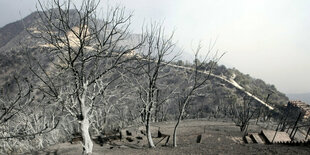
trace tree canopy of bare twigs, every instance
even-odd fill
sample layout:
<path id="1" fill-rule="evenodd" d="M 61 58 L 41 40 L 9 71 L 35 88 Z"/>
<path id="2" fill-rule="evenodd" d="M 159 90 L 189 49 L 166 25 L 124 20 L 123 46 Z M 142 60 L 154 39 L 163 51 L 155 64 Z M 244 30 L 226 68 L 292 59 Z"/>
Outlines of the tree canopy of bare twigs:
<path id="1" fill-rule="evenodd" d="M 178 97 L 177 101 L 178 103 L 179 110 L 177 116 L 177 120 L 176 124 L 174 128 L 173 137 L 173 146 L 177 148 L 177 128 L 181 121 L 183 116 L 184 116 L 185 110 L 193 97 L 197 96 L 199 91 L 207 82 L 208 81 L 213 68 L 219 60 L 223 55 L 219 57 L 213 56 L 215 57 L 211 57 L 213 50 L 214 45 L 210 46 L 210 47 L 207 52 L 203 58 L 200 58 L 199 55 L 202 49 L 201 45 L 199 44 L 195 52 L 195 57 L 194 61 L 193 68 L 188 68 L 184 70 L 185 72 L 185 76 L 184 83 L 182 83 L 182 87 L 184 88 L 184 85 L 186 85 L 185 89 L 179 90 Z M 201 68 L 205 68 L 205 70 L 200 70 Z"/>
<path id="2" fill-rule="evenodd" d="M 173 33 L 169 35 L 166 35 L 165 30 L 163 26 L 157 23 L 153 23 L 148 27 L 146 27 L 144 32 L 145 38 L 145 42 L 139 51 L 136 51 L 139 53 L 135 60 L 135 66 L 127 69 L 132 73 L 134 78 L 129 79 L 136 90 L 139 97 L 140 109 L 140 113 L 141 119 L 146 129 L 146 134 L 148 141 L 149 147 L 155 147 L 154 143 L 152 139 L 150 127 L 150 123 L 153 117 L 154 108 L 165 102 L 169 98 L 173 91 L 169 91 L 166 93 L 159 93 L 166 91 L 169 86 L 160 84 L 159 81 L 163 78 L 167 76 L 162 70 L 164 67 L 169 65 L 174 59 L 177 55 L 173 55 L 171 59 L 167 60 L 167 57 L 173 54 L 175 46 L 175 44 L 173 41 Z"/>
<path id="3" fill-rule="evenodd" d="M 235 119 L 236 120 L 234 120 L 237 126 L 239 126 L 241 131 L 245 134 L 246 134 L 249 124 L 249 122 L 255 115 L 257 111 L 255 110 L 258 110 L 254 107 L 254 103 L 252 99 L 246 96 L 244 96 L 243 99 L 243 103 L 239 105 L 235 103 L 234 111 Z"/>
<path id="4" fill-rule="evenodd" d="M 35 38 L 43 39 L 45 44 L 43 46 L 42 52 L 46 52 L 51 61 L 49 68 L 39 67 L 39 70 L 31 69 L 40 82 L 36 88 L 43 92 L 64 108 L 66 112 L 78 122 L 83 139 L 83 146 L 84 154 L 88 154 L 92 152 L 93 145 L 89 131 L 92 116 L 94 111 L 94 107 L 102 102 L 101 98 L 104 93 L 106 86 L 112 83 L 117 76 L 110 72 L 115 69 L 121 64 L 129 59 L 126 55 L 141 45 L 140 43 L 133 45 L 124 44 L 124 40 L 129 39 L 129 28 L 131 15 L 126 15 L 125 8 L 117 7 L 110 8 L 103 13 L 104 17 L 98 17 L 98 7 L 101 1 L 93 0 L 84 0 L 80 7 L 76 6 L 72 1 L 68 0 L 63 3 L 59 0 L 54 0 L 46 5 L 39 0 L 38 7 L 40 22 L 37 27 L 39 32 L 31 35 Z M 37 64 L 40 66 L 40 59 Z"/>
<path id="5" fill-rule="evenodd" d="M 34 90 L 32 86 L 26 78 L 25 79 L 14 77 L 15 81 L 10 88 L 7 88 L 11 90 L 1 90 L 0 97 L 0 145 L 2 146 L 0 152 L 4 151 L 6 153 L 13 152 L 17 150 L 29 150 L 36 146 L 28 145 L 29 142 L 35 143 L 35 141 L 43 140 L 39 137 L 54 130 L 58 126 L 60 119 L 58 115 L 61 110 L 54 107 L 48 103 L 44 96 L 35 95 Z M 38 148 L 43 148 L 43 145 L 37 143 Z"/>

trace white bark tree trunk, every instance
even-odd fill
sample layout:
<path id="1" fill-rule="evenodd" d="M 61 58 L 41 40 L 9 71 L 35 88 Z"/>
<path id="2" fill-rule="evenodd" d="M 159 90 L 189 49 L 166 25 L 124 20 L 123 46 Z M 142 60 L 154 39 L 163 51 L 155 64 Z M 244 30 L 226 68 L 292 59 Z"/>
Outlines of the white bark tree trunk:
<path id="1" fill-rule="evenodd" d="M 88 82 L 87 82 L 83 84 L 84 90 L 84 91 L 81 97 L 80 102 L 81 113 L 82 115 L 80 119 L 81 122 L 80 123 L 81 132 L 83 140 L 83 155 L 87 155 L 92 153 L 93 145 L 93 143 L 90 136 L 89 131 L 90 124 L 89 119 L 89 114 L 88 114 L 91 108 L 86 105 L 86 93 Z"/>
<path id="2" fill-rule="evenodd" d="M 186 105 L 188 104 L 189 98 L 190 97 L 187 97 L 183 104 L 180 112 L 178 118 L 177 122 L 174 129 L 173 136 L 173 147 L 177 147 L 177 137 L 176 139 L 177 135 L 177 130 L 178 126 L 180 123 L 185 110 Z"/>
<path id="3" fill-rule="evenodd" d="M 146 131 L 148 143 L 150 148 L 155 148 L 155 146 L 151 135 L 150 124 L 150 112 L 148 112 L 147 116 L 146 120 L 147 118 L 146 122 L 147 120 L 146 125 Z"/>
<path id="4" fill-rule="evenodd" d="M 178 126 L 181 121 L 181 118 L 183 114 L 183 110 L 182 110 L 178 117 L 177 123 L 176 124 L 174 128 L 173 137 L 173 147 L 177 147 L 177 130 Z"/>
<path id="5" fill-rule="evenodd" d="M 147 129 L 146 133 L 147 131 L 147 137 L 148 143 L 150 148 L 155 148 L 155 147 L 152 137 L 150 129 L 150 125 L 148 125 L 150 124 L 146 125 L 146 131 Z"/>
<path id="6" fill-rule="evenodd" d="M 83 141 L 83 154 L 86 155 L 91 154 L 92 152 L 93 147 L 93 143 L 90 136 L 89 131 L 89 127 L 90 125 L 88 116 L 86 114 L 80 124 L 80 125 Z"/>

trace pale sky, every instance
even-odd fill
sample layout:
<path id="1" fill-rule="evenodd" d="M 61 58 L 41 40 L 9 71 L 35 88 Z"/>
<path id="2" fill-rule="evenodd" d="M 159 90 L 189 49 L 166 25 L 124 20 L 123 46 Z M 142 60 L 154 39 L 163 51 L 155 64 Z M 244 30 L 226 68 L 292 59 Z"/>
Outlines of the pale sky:
<path id="1" fill-rule="evenodd" d="M 140 28 L 144 21 L 147 23 L 151 20 L 163 21 L 165 27 L 167 32 L 175 30 L 175 38 L 178 42 L 180 47 L 185 49 L 185 51 L 190 53 L 192 45 L 201 40 L 203 43 L 208 44 L 210 40 L 216 40 L 216 49 L 222 52 L 227 52 L 219 62 L 229 67 L 234 67 L 246 74 L 250 74 L 253 78 L 259 78 L 270 84 L 274 84 L 276 88 L 285 93 L 303 93 L 310 92 L 310 50 L 310 0 L 115 0 L 117 1 L 110 0 L 109 3 L 119 3 L 123 5 L 130 11 L 134 11 L 134 17 L 132 26 L 134 32 L 139 32 Z M 0 28 L 6 24 L 17 20 L 35 10 L 35 0 L 0 0 Z"/>

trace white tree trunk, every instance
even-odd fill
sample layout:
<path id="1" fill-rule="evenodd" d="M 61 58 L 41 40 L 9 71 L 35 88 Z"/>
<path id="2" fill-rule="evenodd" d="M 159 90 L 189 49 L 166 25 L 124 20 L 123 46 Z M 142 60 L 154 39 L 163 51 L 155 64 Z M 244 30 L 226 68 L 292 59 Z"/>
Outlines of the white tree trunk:
<path id="1" fill-rule="evenodd" d="M 151 116 L 150 112 L 147 113 L 146 122 L 146 131 L 148 143 L 150 148 L 155 148 L 155 146 L 151 135 L 150 124 L 150 116 Z"/>
<path id="2" fill-rule="evenodd" d="M 179 124 L 180 124 L 184 111 L 186 106 L 188 102 L 188 99 L 186 99 L 185 103 L 184 103 L 180 112 L 178 118 L 177 122 L 174 128 L 173 137 L 173 147 L 177 147 L 177 129 Z"/>
<path id="3" fill-rule="evenodd" d="M 148 143 L 150 148 L 155 148 L 155 147 L 151 134 L 150 125 L 151 117 L 151 113 L 153 104 L 151 100 L 152 98 L 149 94 L 151 94 L 152 90 L 151 89 L 149 93 L 148 96 L 149 98 L 147 99 L 149 103 L 149 105 L 145 107 L 146 113 L 146 131 Z"/>
<path id="4" fill-rule="evenodd" d="M 150 125 L 148 123 L 146 126 L 146 130 L 148 143 L 150 148 L 155 148 L 155 147 L 152 137 L 150 129 Z"/>
<path id="5" fill-rule="evenodd" d="M 86 155 L 91 154 L 92 152 L 93 147 L 93 143 L 90 136 L 89 131 L 90 124 L 89 119 L 89 115 L 90 107 L 87 106 L 85 102 L 86 96 L 86 92 L 84 92 L 80 100 L 80 105 L 82 117 L 80 118 L 81 120 L 80 124 L 81 132 L 83 140 L 83 154 Z M 87 82 L 83 84 L 84 90 L 87 90 L 87 84 L 88 84 Z"/>
<path id="6" fill-rule="evenodd" d="M 181 120 L 182 114 L 180 114 L 178 118 L 177 122 L 174 128 L 173 137 L 173 147 L 177 147 L 177 129 L 179 124 Z"/>
<path id="7" fill-rule="evenodd" d="M 177 135 L 176 134 L 177 130 L 176 132 L 177 128 L 174 129 L 173 138 L 173 147 L 177 147 L 177 141 L 176 137 Z"/>
<path id="8" fill-rule="evenodd" d="M 92 152 L 93 147 L 93 143 L 90 136 L 89 132 L 89 128 L 90 124 L 89 125 L 89 120 L 88 116 L 84 116 L 84 117 L 80 124 L 81 130 L 83 141 L 83 153 L 84 155 L 91 154 Z"/>

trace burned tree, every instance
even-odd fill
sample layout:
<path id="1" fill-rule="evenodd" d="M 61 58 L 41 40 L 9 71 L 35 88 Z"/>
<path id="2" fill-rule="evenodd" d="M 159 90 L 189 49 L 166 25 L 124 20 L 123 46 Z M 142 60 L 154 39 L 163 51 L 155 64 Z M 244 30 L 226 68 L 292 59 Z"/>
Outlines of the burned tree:
<path id="1" fill-rule="evenodd" d="M 142 122 L 144 123 L 146 130 L 146 134 L 148 141 L 149 147 L 155 147 L 151 134 L 150 126 L 153 116 L 153 111 L 156 105 L 159 105 L 166 101 L 172 93 L 172 91 L 169 91 L 165 94 L 160 96 L 159 92 L 166 90 L 169 88 L 167 85 L 163 86 L 164 85 L 159 84 L 159 79 L 160 80 L 166 76 L 162 70 L 166 66 L 167 66 L 173 61 L 176 56 L 172 56 L 171 60 L 167 60 L 167 56 L 171 55 L 175 48 L 175 44 L 173 41 L 173 32 L 171 35 L 165 36 L 164 28 L 160 25 L 154 22 L 148 29 L 147 27 L 144 33 L 145 35 L 145 42 L 140 50 L 139 56 L 137 58 L 135 62 L 136 66 L 134 72 L 135 78 L 131 80 L 136 89 L 139 96 L 140 107 L 141 111 L 140 111 Z"/>
<path id="2" fill-rule="evenodd" d="M 92 129 L 98 134 L 109 132 L 113 129 L 118 129 L 124 127 L 133 122 L 133 120 L 129 121 L 131 119 L 128 113 L 128 107 L 133 106 L 133 103 L 131 103 L 133 100 L 133 92 L 125 82 L 122 81 L 125 80 L 117 76 L 113 81 L 109 80 L 105 80 L 111 82 L 108 84 L 102 81 L 98 84 L 104 87 L 105 91 L 101 94 L 100 101 L 102 103 L 95 105 L 93 112 L 94 114 L 91 121 L 92 123 Z"/>
<path id="3" fill-rule="evenodd" d="M 1 94 L 0 101 L 0 125 L 4 124 L 10 120 L 11 119 L 12 119 L 22 111 L 25 107 L 29 106 L 29 104 L 33 102 L 34 99 L 32 95 L 31 96 L 32 88 L 32 87 L 27 81 L 25 85 L 21 84 L 19 80 L 15 77 L 14 77 L 17 89 L 15 94 L 14 89 L 15 88 L 11 88 L 13 92 L 9 92 L 3 89 L 1 91 L 0 96 Z M 5 93 L 6 95 L 6 96 L 4 95 Z"/>
<path id="4" fill-rule="evenodd" d="M 253 101 L 252 98 L 248 97 L 249 96 L 244 96 L 243 98 L 243 102 L 240 104 L 239 105 L 236 101 L 234 107 L 234 115 L 235 119 L 234 122 L 235 122 L 237 126 L 239 126 L 241 131 L 245 134 L 246 134 L 249 125 L 249 121 L 252 119 L 256 112 L 257 112 Z"/>
<path id="5" fill-rule="evenodd" d="M 128 45 L 123 42 L 129 38 L 129 28 L 131 15 L 127 15 L 124 8 L 117 7 L 106 10 L 103 17 L 98 17 L 97 9 L 101 1 L 91 0 L 84 0 L 79 8 L 69 0 L 62 4 L 59 0 L 54 0 L 46 6 L 39 1 L 38 13 L 40 20 L 37 28 L 37 32 L 31 35 L 36 38 L 43 39 L 42 52 L 45 52 L 51 61 L 48 68 L 39 67 L 39 71 L 34 69 L 32 71 L 40 81 L 38 89 L 50 97 L 52 101 L 63 107 L 64 109 L 79 125 L 83 140 L 83 153 L 86 154 L 92 153 L 93 143 L 89 131 L 91 121 L 95 106 L 101 103 L 101 96 L 105 90 L 103 84 L 110 84 L 107 81 L 115 79 L 115 75 L 111 73 L 122 63 L 128 61 L 126 54 L 139 47 L 139 42 L 135 45 Z"/>
<path id="6" fill-rule="evenodd" d="M 266 120 L 267 115 L 268 116 L 267 112 L 268 114 L 268 109 L 262 105 L 260 105 L 260 108 L 258 110 L 256 123 L 255 123 L 256 125 L 259 121 L 260 117 L 263 117 L 263 120 Z M 268 92 L 266 99 L 265 98 L 265 103 L 267 103 L 268 105 L 268 100 L 272 94 L 273 92 L 269 93 Z M 263 116 L 260 115 L 264 114 L 263 115 Z"/>
<path id="7" fill-rule="evenodd" d="M 185 110 L 188 106 L 192 98 L 193 98 L 198 95 L 199 90 L 204 86 L 209 79 L 212 69 L 216 64 L 222 56 L 218 58 L 215 57 L 210 60 L 209 55 L 211 53 L 214 46 L 210 47 L 205 57 L 200 62 L 198 55 L 201 50 L 201 46 L 199 45 L 195 53 L 195 59 L 194 61 L 193 68 L 185 68 L 185 78 L 185 82 L 181 84 L 184 89 L 180 90 L 178 100 L 178 105 L 179 109 L 177 116 L 177 121 L 174 128 L 173 135 L 173 146 L 177 148 L 177 130 L 180 123 L 185 112 Z M 198 70 L 201 68 L 206 68 L 209 70 Z M 185 88 L 183 87 L 186 86 Z"/>
<path id="8" fill-rule="evenodd" d="M 60 119 L 57 115 L 58 115 L 61 110 L 54 107 L 48 103 L 48 102 L 42 94 L 36 94 L 35 91 L 36 91 L 33 87 L 29 82 L 27 78 L 20 78 L 14 77 L 14 81 L 8 87 L 1 89 L 0 96 L 0 145 L 6 147 L 1 147 L 0 152 L 3 153 L 15 153 L 17 147 L 21 152 L 28 151 L 34 148 L 40 149 L 43 148 L 43 144 L 44 138 L 46 133 L 49 133 L 54 130 L 58 126 Z"/>

